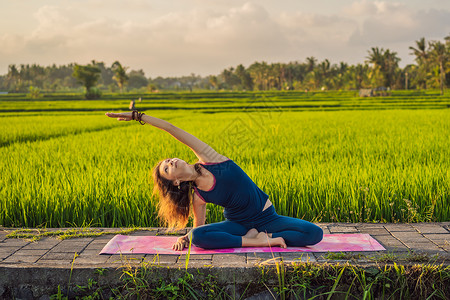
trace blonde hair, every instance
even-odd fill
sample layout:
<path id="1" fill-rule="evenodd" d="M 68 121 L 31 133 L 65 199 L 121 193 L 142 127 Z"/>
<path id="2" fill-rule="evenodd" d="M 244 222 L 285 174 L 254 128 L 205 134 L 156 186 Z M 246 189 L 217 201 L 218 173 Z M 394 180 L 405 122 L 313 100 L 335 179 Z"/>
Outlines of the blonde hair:
<path id="1" fill-rule="evenodd" d="M 159 170 L 161 163 L 165 160 L 161 160 L 154 168 L 152 174 L 154 183 L 153 194 L 159 196 L 158 209 L 158 215 L 164 226 L 166 226 L 170 229 L 181 229 L 185 228 L 189 220 L 193 198 L 194 188 L 194 183 L 190 181 L 181 182 L 179 187 L 174 185 L 172 181 L 162 177 Z M 201 175 L 201 171 L 200 164 L 196 163 L 194 166 L 196 172 Z"/>

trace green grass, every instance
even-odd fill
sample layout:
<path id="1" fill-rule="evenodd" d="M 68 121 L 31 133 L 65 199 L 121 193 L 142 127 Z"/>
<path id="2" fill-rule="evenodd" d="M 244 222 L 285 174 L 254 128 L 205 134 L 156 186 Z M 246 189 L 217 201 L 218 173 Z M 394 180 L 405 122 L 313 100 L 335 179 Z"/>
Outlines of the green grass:
<path id="1" fill-rule="evenodd" d="M 201 99 L 210 96 L 209 102 L 202 104 L 203 109 L 145 110 L 147 114 L 165 119 L 199 137 L 221 153 L 236 161 L 269 196 L 280 214 L 321 222 L 395 222 L 450 221 L 449 193 L 450 187 L 450 111 L 446 109 L 433 109 L 422 103 L 419 109 L 398 109 L 388 101 L 403 98 L 407 102 L 419 102 L 427 98 L 449 100 L 433 94 L 412 95 L 399 92 L 394 98 L 372 98 L 382 109 L 358 109 L 367 99 L 348 99 L 350 92 L 325 93 L 307 96 L 328 98 L 330 102 L 355 102 L 350 110 L 315 111 L 316 107 L 303 111 L 291 111 L 278 105 L 277 98 L 299 104 L 305 99 L 294 99 L 301 94 L 279 92 L 264 96 L 254 93 L 228 93 L 223 97 L 247 104 L 247 109 L 228 112 L 218 93 L 215 101 L 210 94 L 173 94 L 167 102 L 187 107 L 182 97 L 199 104 Z M 102 109 L 109 101 L 102 101 L 98 112 L 67 112 L 62 105 L 72 103 L 74 107 L 90 108 L 89 104 L 97 102 L 71 100 L 61 101 L 55 100 L 57 112 L 34 112 L 2 113 L 0 121 L 0 225 L 15 227 L 65 227 L 69 226 L 146 227 L 161 225 L 156 216 L 156 199 L 151 196 L 150 170 L 159 160 L 169 157 L 179 157 L 191 163 L 196 161 L 195 155 L 186 147 L 161 130 L 131 122 L 121 122 L 105 117 Z M 222 208 L 208 204 L 207 222 L 223 221 Z M 20 101 L 0 99 L 0 111 L 16 102 L 20 111 Z M 216 113 L 204 113 L 207 108 Z M 40 101 L 31 101 L 37 106 Z"/>

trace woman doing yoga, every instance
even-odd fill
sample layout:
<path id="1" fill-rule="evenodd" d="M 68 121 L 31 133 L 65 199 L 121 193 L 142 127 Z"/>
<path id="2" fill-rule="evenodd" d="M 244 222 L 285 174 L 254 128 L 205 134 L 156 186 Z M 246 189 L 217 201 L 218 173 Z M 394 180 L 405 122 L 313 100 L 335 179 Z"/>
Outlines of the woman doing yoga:
<path id="1" fill-rule="evenodd" d="M 120 121 L 137 120 L 143 125 L 147 123 L 165 131 L 190 148 L 198 158 L 200 162 L 193 164 L 189 164 L 183 160 L 176 158 L 162 160 L 153 168 L 154 190 L 160 195 L 159 208 L 159 216 L 169 227 L 184 228 L 188 222 L 192 206 L 193 214 L 193 229 L 187 234 L 179 238 L 173 246 L 174 250 L 181 250 L 188 245 L 190 238 L 195 246 L 208 249 L 265 246 L 296 247 L 316 244 L 322 240 L 323 232 L 321 228 L 314 224 L 300 219 L 278 215 L 267 194 L 262 191 L 234 161 L 218 153 L 208 145 L 194 136 L 164 120 L 134 111 L 121 113 L 106 113 L 107 117 L 116 118 Z M 206 225 L 206 203 L 212 203 L 224 207 L 225 221 Z"/>

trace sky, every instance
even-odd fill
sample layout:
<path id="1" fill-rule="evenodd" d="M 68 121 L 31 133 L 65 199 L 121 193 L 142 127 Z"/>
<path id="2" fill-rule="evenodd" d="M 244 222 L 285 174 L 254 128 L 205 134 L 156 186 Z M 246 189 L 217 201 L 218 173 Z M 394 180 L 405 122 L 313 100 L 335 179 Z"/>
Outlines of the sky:
<path id="1" fill-rule="evenodd" d="M 246 67 L 256 61 L 288 63 L 294 61 L 304 62 L 306 58 L 312 56 L 321 61 L 327 58 L 332 63 L 346 62 L 350 64 L 363 63 L 371 47 L 378 47 L 397 52 L 402 67 L 415 61 L 408 48 L 423 36 L 428 40 L 441 40 L 450 34 L 450 0 L 400 0 L 388 1 L 354 0 L 169 0 L 57 0 L 50 1 L 22 0 L 0 0 L 0 74 L 6 74 L 10 64 L 38 64 L 42 65 L 75 63 L 86 64 L 93 60 L 102 61 L 109 67 L 116 59 L 131 70 L 143 70 L 148 78 L 188 75 L 192 73 L 203 76 L 220 73 L 224 69 L 242 64 Z"/>

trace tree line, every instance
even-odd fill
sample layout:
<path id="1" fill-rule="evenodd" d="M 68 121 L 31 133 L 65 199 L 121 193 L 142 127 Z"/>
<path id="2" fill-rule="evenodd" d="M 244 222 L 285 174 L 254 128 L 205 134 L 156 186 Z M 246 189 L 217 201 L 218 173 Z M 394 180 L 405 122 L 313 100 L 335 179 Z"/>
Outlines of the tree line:
<path id="1" fill-rule="evenodd" d="M 203 77 L 193 74 L 181 77 L 165 77 L 147 78 L 143 70 L 130 70 L 117 61 L 107 67 L 104 62 L 93 61 L 88 65 L 71 64 L 59 66 L 53 65 L 44 67 L 36 64 L 30 65 L 9 65 L 7 74 L 0 76 L 0 91 L 17 92 L 38 92 L 76 91 L 84 86 L 86 98 L 97 98 L 101 96 L 102 91 L 119 92 L 129 91 L 144 92 L 153 92 L 161 90 L 192 90 L 197 89 L 246 91 L 259 90 L 356 90 L 363 88 L 415 89 L 439 88 L 443 94 L 444 88 L 450 84 L 450 34 L 441 41 L 426 41 L 424 37 L 416 41 L 414 46 L 409 47 L 410 52 L 415 58 L 415 64 L 408 65 L 403 68 L 399 67 L 400 59 L 396 52 L 373 46 L 367 53 L 366 60 L 353 66 L 343 62 L 334 65 L 327 59 L 319 61 L 313 56 L 309 57 L 303 62 L 275 63 L 255 62 L 246 68 L 243 64 L 225 69 L 220 74 Z"/>

